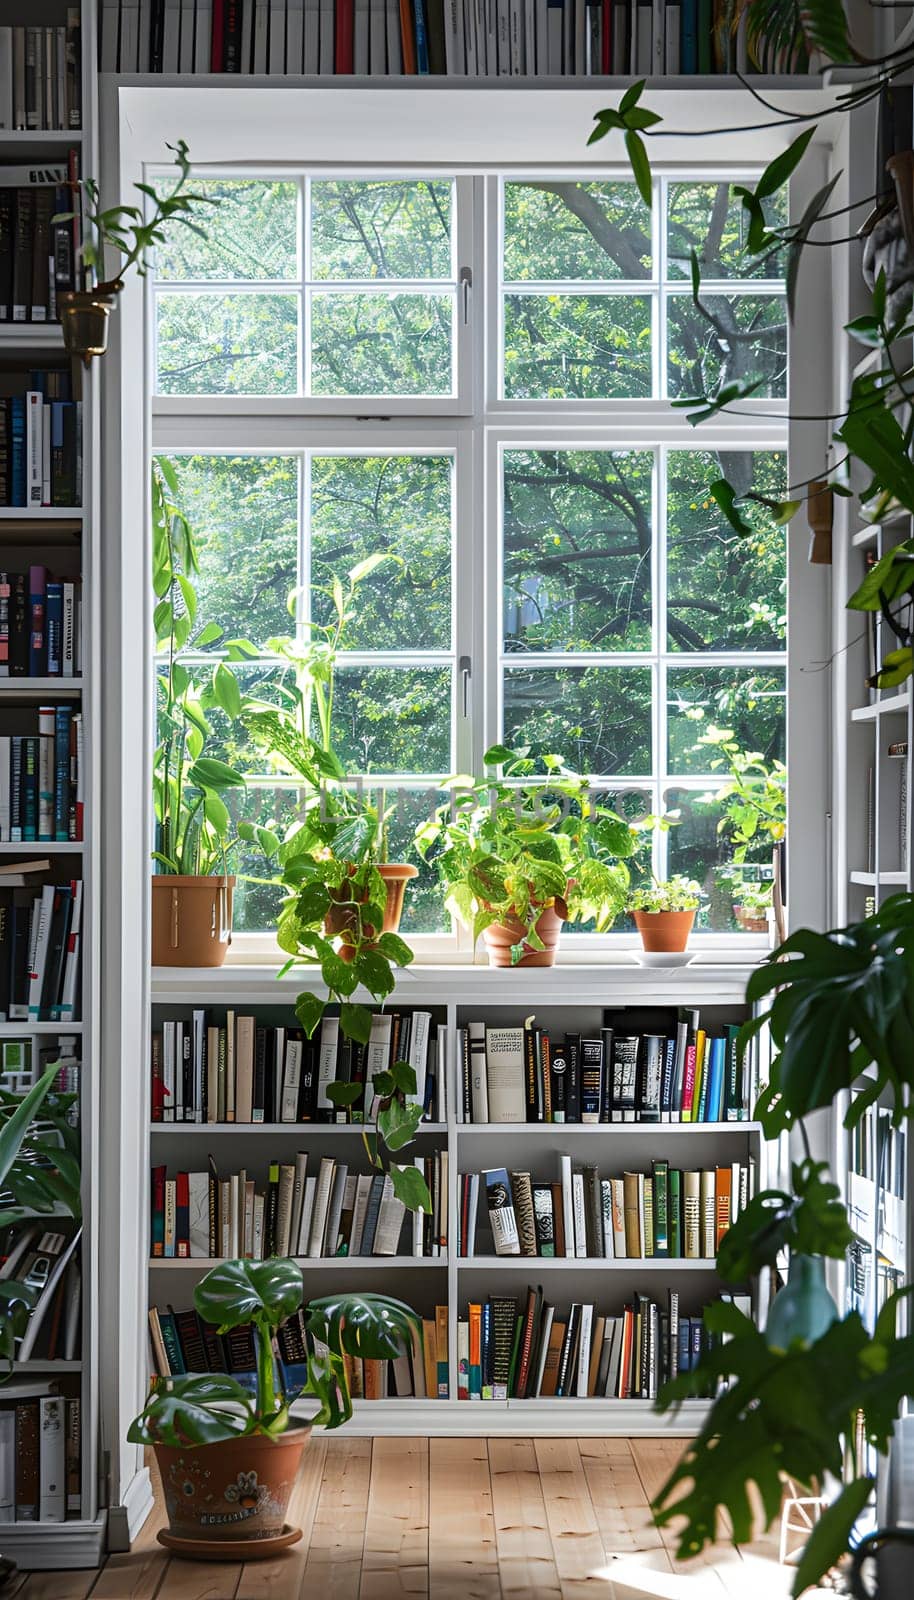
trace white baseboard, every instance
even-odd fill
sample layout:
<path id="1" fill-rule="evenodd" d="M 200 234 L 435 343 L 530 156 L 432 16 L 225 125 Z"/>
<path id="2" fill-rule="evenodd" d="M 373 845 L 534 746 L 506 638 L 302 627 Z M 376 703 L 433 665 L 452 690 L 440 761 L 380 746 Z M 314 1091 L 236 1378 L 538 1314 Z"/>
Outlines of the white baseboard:
<path id="1" fill-rule="evenodd" d="M 153 1509 L 154 1499 L 150 1471 L 144 1466 L 135 1473 L 120 1504 L 109 1509 L 108 1516 L 108 1538 L 107 1547 L 109 1553 L 121 1553 L 129 1551 L 135 1538 Z"/>
<path id="2" fill-rule="evenodd" d="M 105 1557 L 106 1513 L 102 1512 L 94 1522 L 75 1521 L 59 1523 L 39 1522 L 0 1523 L 0 1553 L 16 1562 L 23 1571 L 98 1568 Z"/>
<path id="3" fill-rule="evenodd" d="M 354 1400 L 354 1416 L 342 1429 L 347 1435 L 363 1437 L 384 1436 L 555 1436 L 688 1437 L 698 1433 L 708 1414 L 708 1401 L 686 1401 L 677 1413 L 658 1413 L 650 1400 L 544 1399 L 473 1402 L 403 1398 L 372 1401 Z M 313 1411 L 313 1402 L 295 1402 L 292 1413 L 304 1417 Z"/>

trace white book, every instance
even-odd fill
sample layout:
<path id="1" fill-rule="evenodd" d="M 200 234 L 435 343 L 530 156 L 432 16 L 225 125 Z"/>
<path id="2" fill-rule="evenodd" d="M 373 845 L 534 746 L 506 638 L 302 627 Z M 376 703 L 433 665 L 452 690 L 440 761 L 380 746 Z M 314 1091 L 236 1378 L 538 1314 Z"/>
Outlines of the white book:
<path id="1" fill-rule="evenodd" d="M 540 1397 L 550 1337 L 555 1315 L 555 1309 L 552 1305 L 544 1304 L 542 1315 L 542 1322 L 536 1366 L 533 1382 L 528 1392 L 534 1398 Z M 495 1394 L 494 1398 L 507 1398 L 506 1392 Z"/>
<path id="2" fill-rule="evenodd" d="M 461 0 L 462 23 L 466 61 L 466 74 L 472 77 L 480 76 L 475 21 L 475 0 Z"/>
<path id="3" fill-rule="evenodd" d="M 29 975 L 28 1010 L 29 1019 L 34 1022 L 40 1019 L 42 993 L 48 956 L 55 889 L 54 884 L 44 884 L 40 900 L 35 947 Z"/>
<path id="4" fill-rule="evenodd" d="M 181 0 L 180 11 L 179 72 L 183 75 L 193 74 L 195 59 L 195 28 L 196 0 Z M 249 0 L 244 9 L 246 11 L 252 7 L 254 0 Z"/>
<path id="5" fill-rule="evenodd" d="M 53 707 L 41 706 L 38 710 L 38 805 L 37 832 L 39 842 L 54 839 L 55 732 L 55 713 Z"/>
<path id="6" fill-rule="evenodd" d="M 176 1254 L 176 1180 L 167 1178 L 164 1185 L 164 1236 L 163 1253 L 165 1258 L 173 1258 Z"/>
<path id="7" fill-rule="evenodd" d="M 499 76 L 509 75 L 510 70 L 510 10 L 511 0 L 495 0 L 497 71 Z"/>
<path id="8" fill-rule="evenodd" d="M 163 74 L 175 75 L 179 72 L 180 31 L 181 25 L 181 0 L 165 0 L 163 31 L 163 44 L 162 67 Z"/>
<path id="9" fill-rule="evenodd" d="M 270 0 L 269 41 L 269 61 L 268 70 L 271 75 L 284 75 L 286 70 L 286 0 Z"/>
<path id="10" fill-rule="evenodd" d="M 586 1216 L 584 1182 L 583 1173 L 572 1173 L 572 1182 L 573 1212 L 574 1224 L 574 1253 L 577 1258 L 587 1258 Z"/>
<path id="11" fill-rule="evenodd" d="M 549 70 L 548 56 L 549 16 L 548 0 L 533 0 L 535 16 L 534 35 L 535 43 L 532 54 L 535 60 L 535 70 L 531 61 L 531 50 L 528 34 L 527 68 L 528 73 L 534 70 L 537 75 L 546 75 Z"/>
<path id="12" fill-rule="evenodd" d="M 572 1158 L 563 1153 L 560 1157 L 560 1170 L 562 1190 L 563 1218 L 563 1227 L 565 1243 L 565 1256 L 574 1258 L 575 1254 L 575 1231 L 572 1174 Z"/>
<path id="13" fill-rule="evenodd" d="M 485 1026 L 485 1048 L 488 1110 L 489 1120 L 496 1123 L 526 1123 L 525 1049 L 524 1029 L 520 1027 L 507 1028 L 495 1026 Z"/>
<path id="14" fill-rule="evenodd" d="M 615 1253 L 613 1222 L 612 1189 L 610 1180 L 603 1179 L 600 1186 L 601 1191 L 602 1226 L 603 1240 L 603 1254 L 606 1259 L 614 1259 Z"/>
<path id="15" fill-rule="evenodd" d="M 255 1194 L 253 1208 L 252 1231 L 252 1260 L 263 1260 L 265 1198 L 263 1194 Z"/>
<path id="16" fill-rule="evenodd" d="M 408 1064 L 413 1067 L 416 1077 L 417 1088 L 415 1096 L 411 1098 L 421 1106 L 424 1102 L 429 1039 L 431 1023 L 431 1012 L 413 1011 L 409 1042 Z"/>
<path id="17" fill-rule="evenodd" d="M 175 1023 L 175 1069 L 174 1092 L 175 1121 L 183 1123 L 185 1114 L 184 1101 L 184 1073 L 183 1069 L 184 1053 L 184 1024 L 180 1020 Z"/>
<path id="18" fill-rule="evenodd" d="M 303 70 L 304 50 L 305 0 L 287 0 L 286 19 L 286 32 L 285 73 L 292 75 L 300 75 Z"/>
<path id="19" fill-rule="evenodd" d="M 310 1175 L 306 1177 L 303 1189 L 302 1208 L 298 1234 L 298 1240 L 295 1255 L 301 1258 L 307 1256 L 310 1240 L 310 1234 L 317 1183 L 316 1175 Z"/>
<path id="20" fill-rule="evenodd" d="M 256 75 L 266 75 L 269 68 L 269 42 L 270 0 L 249 0 L 254 7 L 252 72 Z"/>
<path id="21" fill-rule="evenodd" d="M 385 12 L 386 16 L 387 46 L 387 72 L 389 76 L 398 76 L 402 74 L 402 49 L 400 31 L 399 6 L 398 0 L 386 0 Z"/>
<path id="22" fill-rule="evenodd" d="M 464 75 L 466 70 L 465 50 L 463 36 L 463 12 L 461 0 L 444 0 L 445 50 L 446 71 L 448 76 Z"/>
<path id="23" fill-rule="evenodd" d="M 189 1205 L 189 1256 L 194 1259 L 205 1259 L 209 1257 L 210 1241 L 209 1237 L 210 1189 L 210 1176 L 208 1171 L 188 1173 Z"/>
<path id="24" fill-rule="evenodd" d="M 43 397 L 39 391 L 26 391 L 26 478 L 27 506 L 39 508 L 42 504 L 43 473 Z"/>
<path id="25" fill-rule="evenodd" d="M 12 129 L 14 125 L 13 78 L 13 42 L 12 27 L 3 25 L 0 29 L 0 128 Z"/>
<path id="26" fill-rule="evenodd" d="M 83 881 L 79 879 L 72 881 L 72 891 L 69 931 L 67 937 L 67 951 L 61 996 L 60 1013 L 60 1021 L 76 1021 L 76 999 L 79 968 L 81 933 L 81 916 L 83 893 Z"/>
<path id="27" fill-rule="evenodd" d="M 478 1209 L 479 1185 L 480 1181 L 478 1173 L 472 1173 L 470 1180 L 467 1214 L 467 1229 L 466 1254 L 472 1257 L 475 1253 L 475 1247 Z"/>
<path id="28" fill-rule="evenodd" d="M 139 0 L 122 0 L 120 8 L 120 32 L 117 50 L 117 63 L 116 70 L 121 74 L 132 74 L 137 72 L 139 33 Z"/>
<path id="29" fill-rule="evenodd" d="M 321 75 L 333 75 L 335 54 L 335 14 L 333 0 L 319 0 L 319 71 Z"/>
<path id="30" fill-rule="evenodd" d="M 466 1384 L 468 1394 L 469 1364 L 469 1326 L 467 1320 L 459 1320 L 457 1324 L 457 1366 L 460 1377 L 461 1387 Z"/>
<path id="31" fill-rule="evenodd" d="M 302 1040 L 289 1039 L 286 1044 L 285 1060 L 280 1115 L 279 1121 L 293 1123 L 297 1120 L 303 1046 Z"/>
<path id="32" fill-rule="evenodd" d="M 437 1104 L 432 1107 L 432 1119 L 443 1123 L 447 1121 L 449 1098 L 448 1090 L 449 1032 L 446 1025 L 439 1025 L 437 1030 L 436 1047 L 436 1094 Z"/>
<path id="33" fill-rule="evenodd" d="M 212 11 L 211 0 L 197 0 L 194 45 L 194 74 L 209 74 L 211 70 L 212 38 Z"/>
<path id="34" fill-rule="evenodd" d="M 486 1054 L 486 1025 L 482 1022 L 469 1022 L 468 1026 L 471 1100 L 471 1114 L 473 1123 L 487 1123 L 489 1119 Z"/>
<path id="35" fill-rule="evenodd" d="M 550 5 L 547 11 L 547 55 L 546 70 L 548 75 L 561 75 L 564 55 L 563 18 L 564 13 L 562 7 Z M 621 12 L 621 7 L 617 9 Z"/>
<path id="36" fill-rule="evenodd" d="M 305 0 L 304 15 L 302 72 L 307 76 L 317 75 L 319 71 L 320 55 L 320 0 Z"/>
<path id="37" fill-rule="evenodd" d="M 741 1165 L 738 1161 L 731 1164 L 731 1184 L 730 1217 L 731 1225 L 735 1223 L 738 1217 L 740 1209 L 740 1191 Z"/>
<path id="38" fill-rule="evenodd" d="M 510 0 L 509 9 L 509 70 L 511 76 L 519 76 L 523 74 L 525 45 L 523 7 L 524 0 Z"/>
<path id="39" fill-rule="evenodd" d="M 15 1468 L 16 1462 L 15 1439 L 15 1411 L 10 1408 L 0 1412 L 0 1521 L 15 1521 L 14 1507 L 15 1503 Z"/>
<path id="40" fill-rule="evenodd" d="M 577 1398 L 587 1398 L 588 1391 L 590 1352 L 594 1308 L 592 1304 L 582 1304 L 580 1308 L 580 1324 L 578 1346 L 578 1359 L 576 1389 Z"/>
<path id="41" fill-rule="evenodd" d="M 192 1053 L 194 1097 L 193 1114 L 193 1122 L 202 1123 L 203 1119 L 204 1089 L 203 1072 L 206 1035 L 206 1012 L 200 1008 L 193 1011 Z"/>
<path id="42" fill-rule="evenodd" d="M 422 1258 L 423 1252 L 424 1211 L 417 1210 L 412 1213 L 412 1256 Z M 420 1156 L 413 1157 L 413 1164 L 424 1177 L 424 1158 Z"/>
<path id="43" fill-rule="evenodd" d="M 326 1111 L 332 1115 L 327 1120 L 332 1120 L 335 1109 L 326 1092 L 328 1085 L 336 1079 L 337 1060 L 339 1036 L 339 1018 L 324 1016 L 321 1022 L 316 1103 L 317 1112 Z"/>
<path id="44" fill-rule="evenodd" d="M 65 1486 L 65 1400 L 62 1395 L 47 1395 L 39 1398 L 39 1521 L 64 1522 L 66 1513 Z"/>
<path id="45" fill-rule="evenodd" d="M 405 1209 L 404 1203 L 396 1197 L 391 1177 L 387 1174 L 384 1179 L 384 1183 L 372 1247 L 372 1254 L 376 1256 L 397 1256 L 399 1241 Z"/>
<path id="46" fill-rule="evenodd" d="M 231 1258 L 237 1257 L 240 1253 L 241 1239 L 241 1229 L 239 1225 L 240 1210 L 243 1198 L 246 1176 L 243 1172 L 231 1176 L 229 1181 L 230 1185 L 230 1201 L 228 1231 L 228 1247 L 225 1253 Z"/>
<path id="47" fill-rule="evenodd" d="M 291 1253 L 298 1253 L 299 1239 L 303 1208 L 308 1157 L 306 1152 L 299 1151 L 296 1155 L 289 1232 L 289 1241 L 288 1248 Z"/>
<path id="48" fill-rule="evenodd" d="M 0 735 L 0 841 L 10 842 L 10 762 L 11 740 L 10 735 Z"/>
<path id="49" fill-rule="evenodd" d="M 335 1163 L 333 1157 L 322 1157 L 320 1166 L 312 1216 L 309 1243 L 307 1254 L 310 1258 L 317 1258 L 322 1255 L 325 1229 L 332 1188 Z"/>
<path id="50" fill-rule="evenodd" d="M 361 1245 L 366 1213 L 371 1189 L 372 1179 L 372 1174 L 362 1174 L 357 1178 L 349 1252 L 350 1256 L 358 1256 L 361 1252 Z"/>
<path id="51" fill-rule="evenodd" d="M 175 1078 L 176 1026 L 174 1019 L 164 1019 L 162 1027 L 162 1061 L 163 1097 L 162 1118 L 163 1122 L 175 1122 Z"/>
<path id="52" fill-rule="evenodd" d="M 151 32 L 152 0 L 140 0 L 139 15 L 137 70 L 140 74 L 148 74 L 152 71 L 151 52 Z"/>
<path id="53" fill-rule="evenodd" d="M 354 75 L 363 76 L 368 74 L 369 64 L 369 0 L 354 0 L 353 45 Z"/>
<path id="54" fill-rule="evenodd" d="M 385 0 L 369 0 L 369 60 L 368 69 L 372 77 L 385 76 L 387 69 L 387 25 Z"/>
<path id="55" fill-rule="evenodd" d="M 392 1025 L 392 1019 L 390 1013 L 375 1013 L 372 1017 L 370 1035 L 366 1055 L 365 1073 L 366 1089 L 366 1104 L 369 1103 L 371 1084 L 374 1077 L 388 1068 L 390 1053 Z"/>
<path id="56" fill-rule="evenodd" d="M 499 73 L 498 33 L 497 18 L 497 0 L 484 0 L 486 51 L 486 68 L 487 76 L 494 77 Z M 506 0 L 501 0 L 502 4 L 506 4 Z"/>

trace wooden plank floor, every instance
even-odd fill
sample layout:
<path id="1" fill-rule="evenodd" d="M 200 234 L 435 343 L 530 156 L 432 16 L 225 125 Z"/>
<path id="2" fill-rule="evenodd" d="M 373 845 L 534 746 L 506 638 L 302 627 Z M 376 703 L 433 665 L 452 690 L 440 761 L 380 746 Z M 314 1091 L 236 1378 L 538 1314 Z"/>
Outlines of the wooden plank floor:
<path id="1" fill-rule="evenodd" d="M 304 1529 L 303 1541 L 271 1562 L 193 1563 L 170 1557 L 155 1540 L 163 1519 L 159 1501 L 130 1554 L 112 1557 L 100 1572 L 31 1574 L 15 1580 L 1 1600 L 156 1600 L 410 1600 L 427 1595 L 437 1600 L 710 1600 L 787 1600 L 791 1575 L 777 1565 L 776 1537 L 767 1534 L 742 1555 L 724 1544 L 687 1567 L 675 1564 L 673 1534 L 653 1527 L 648 1504 L 682 1448 L 682 1441 L 608 1439 L 352 1439 L 343 1437 L 317 1440 L 306 1452 L 289 1519 Z"/>

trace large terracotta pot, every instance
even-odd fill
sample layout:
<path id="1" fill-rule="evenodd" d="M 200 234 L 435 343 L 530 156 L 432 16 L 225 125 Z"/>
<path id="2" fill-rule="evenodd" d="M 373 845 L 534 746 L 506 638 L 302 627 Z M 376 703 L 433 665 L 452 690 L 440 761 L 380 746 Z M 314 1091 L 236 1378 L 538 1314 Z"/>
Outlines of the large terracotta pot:
<path id="1" fill-rule="evenodd" d="M 386 886 L 386 902 L 381 932 L 398 932 L 404 903 L 406 884 L 417 875 L 418 869 L 413 865 L 405 863 L 387 863 L 376 866 Z M 346 931 L 354 927 L 356 915 L 350 905 L 330 909 L 324 920 L 325 933 L 332 938 L 345 937 Z M 330 890 L 331 898 L 364 901 L 367 897 L 367 890 L 359 890 L 354 896 L 349 889 L 336 891 Z"/>
<path id="2" fill-rule="evenodd" d="M 152 961 L 155 966 L 216 967 L 224 964 L 231 936 L 234 876 L 216 875 L 157 875 L 152 876 Z"/>
<path id="3" fill-rule="evenodd" d="M 512 964 L 521 967 L 545 967 L 554 965 L 563 922 L 567 917 L 567 906 L 564 900 L 557 897 L 553 904 L 543 909 L 534 925 L 536 933 L 546 948 L 542 950 L 536 949 L 526 942 L 520 960 Z M 523 937 L 527 924 L 510 914 L 505 921 L 490 925 L 483 932 L 490 965 L 496 967 L 512 967 L 511 949 Z"/>
<path id="4" fill-rule="evenodd" d="M 632 914 L 637 928 L 641 936 L 643 949 L 647 952 L 681 952 L 686 950 L 696 914 L 695 908 L 683 911 L 649 912 L 635 910 Z"/>
<path id="5" fill-rule="evenodd" d="M 271 1553 L 279 1537 L 289 1541 L 285 1520 L 289 1500 L 311 1430 L 309 1426 L 294 1427 L 273 1440 L 264 1435 L 241 1436 L 214 1444 L 176 1448 L 155 1444 L 169 1524 L 169 1534 L 162 1540 L 173 1548 L 176 1541 L 205 1542 L 210 1559 L 230 1558 L 248 1560 Z M 267 1547 L 258 1551 L 258 1541 Z"/>

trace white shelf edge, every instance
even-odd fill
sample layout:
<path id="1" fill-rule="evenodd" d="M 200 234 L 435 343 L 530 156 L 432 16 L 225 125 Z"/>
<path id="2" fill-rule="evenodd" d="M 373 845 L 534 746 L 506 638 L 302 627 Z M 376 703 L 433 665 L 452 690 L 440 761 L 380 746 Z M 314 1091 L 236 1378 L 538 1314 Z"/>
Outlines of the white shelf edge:
<path id="1" fill-rule="evenodd" d="M 908 875 L 906 871 L 886 871 L 878 873 L 854 870 L 849 873 L 849 881 L 857 885 L 873 887 L 880 885 L 905 887 L 908 880 Z"/>
<path id="2" fill-rule="evenodd" d="M 640 1137 L 697 1132 L 706 1133 L 750 1133 L 761 1131 L 761 1123 L 745 1120 L 726 1122 L 649 1122 L 621 1123 L 617 1122 L 590 1124 L 570 1123 L 456 1123 L 457 1135 L 530 1135 L 562 1139 L 568 1133 L 578 1136 L 634 1135 Z"/>
<path id="3" fill-rule="evenodd" d="M 593 1436 L 620 1435 L 684 1437 L 695 1434 L 703 1426 L 710 1408 L 706 1400 L 685 1401 L 676 1413 L 659 1413 L 651 1400 L 555 1397 L 500 1401 L 471 1401 L 451 1398 L 392 1397 L 372 1401 L 354 1399 L 352 1418 L 345 1428 L 349 1436 L 404 1436 L 470 1436 L 524 1433 L 528 1436 Z M 298 1400 L 292 1407 L 293 1415 L 306 1418 L 314 1413 L 313 1403 Z"/>
<path id="4" fill-rule="evenodd" d="M 20 1021 L 10 1021 L 0 1022 L 0 1038 L 16 1038 L 31 1035 L 62 1035 L 81 1034 L 84 1026 L 82 1022 L 63 1021 L 59 1022 L 36 1022 L 24 1019 Z"/>
<path id="5" fill-rule="evenodd" d="M 360 1135 L 367 1125 L 306 1122 L 254 1123 L 194 1123 L 152 1122 L 149 1128 L 151 1136 L 166 1135 L 217 1135 L 293 1135 L 297 1137 L 314 1134 L 323 1137 L 334 1135 Z M 415 1137 L 426 1135 L 446 1136 L 448 1129 L 446 1122 L 420 1124 Z"/>
<path id="6" fill-rule="evenodd" d="M 43 840 L 30 840 L 20 842 L 0 841 L 0 856 L 26 856 L 34 857 L 73 854 L 81 854 L 87 849 L 84 841 L 70 842 Z M 0 874 L 0 886 L 2 886 L 2 874 Z"/>
<path id="7" fill-rule="evenodd" d="M 0 695 L 42 694 L 81 693 L 83 688 L 83 677 L 64 677 L 60 675 L 47 677 L 7 676 L 0 678 Z"/>
<path id="8" fill-rule="evenodd" d="M 0 506 L 0 520 L 39 522 L 63 520 L 83 520 L 85 510 L 81 507 L 44 507 L 38 508 L 6 506 Z"/>
<path id="9" fill-rule="evenodd" d="M 292 1258 L 297 1266 L 306 1271 L 311 1270 L 343 1269 L 348 1270 L 381 1268 L 385 1270 L 407 1268 L 411 1269 L 424 1268 L 447 1269 L 448 1257 L 444 1254 L 436 1257 L 390 1256 L 346 1256 L 303 1258 Z M 204 1273 L 217 1266 L 226 1258 L 171 1258 L 150 1258 L 148 1264 L 150 1270 L 173 1270 Z"/>
<path id="10" fill-rule="evenodd" d="M 5 128 L 0 130 L 0 147 L 7 144 L 14 146 L 18 144 L 36 144 L 78 143 L 82 141 L 83 129 L 74 130 L 64 129 L 13 129 Z"/>
<path id="11" fill-rule="evenodd" d="M 633 1273 L 662 1271 L 667 1272 L 717 1272 L 716 1258 L 705 1259 L 662 1257 L 611 1259 L 600 1257 L 575 1258 L 571 1257 L 513 1256 L 497 1256 L 456 1257 L 457 1267 L 462 1270 L 523 1270 L 530 1274 L 541 1269 L 575 1271 L 616 1271 Z"/>
<path id="12" fill-rule="evenodd" d="M 899 693 L 871 703 L 867 705 L 855 707 L 851 710 L 851 720 L 858 723 L 872 721 L 883 715 L 903 714 L 908 710 L 911 699 L 909 690 L 905 689 Z"/>
<path id="13" fill-rule="evenodd" d="M 37 1375 L 42 1374 L 52 1377 L 56 1373 L 65 1374 L 80 1373 L 82 1369 L 82 1360 L 52 1359 L 47 1360 L 37 1359 L 29 1360 L 15 1362 L 15 1374 Z M 65 1211 L 61 1215 L 69 1215 Z"/>
<path id="14" fill-rule="evenodd" d="M 22 1568 L 27 1571 L 84 1569 L 100 1567 L 104 1558 L 107 1521 L 107 1512 L 102 1511 L 94 1521 L 76 1519 L 62 1522 L 37 1521 L 0 1522 L 0 1548 Z"/>
<path id="15" fill-rule="evenodd" d="M 851 545 L 856 548 L 865 548 L 876 543 L 880 529 L 880 524 L 874 523 L 856 531 L 851 538 Z"/>

